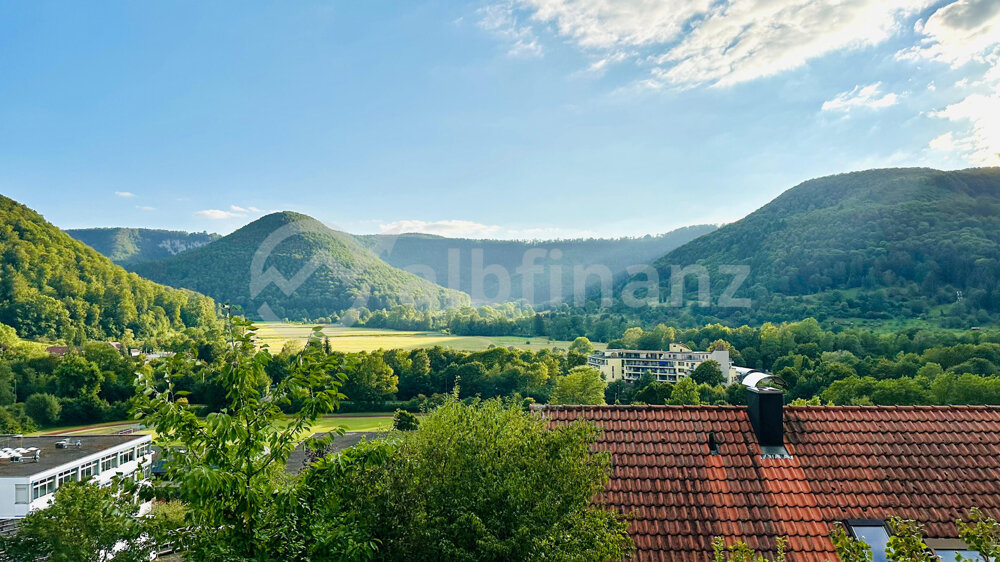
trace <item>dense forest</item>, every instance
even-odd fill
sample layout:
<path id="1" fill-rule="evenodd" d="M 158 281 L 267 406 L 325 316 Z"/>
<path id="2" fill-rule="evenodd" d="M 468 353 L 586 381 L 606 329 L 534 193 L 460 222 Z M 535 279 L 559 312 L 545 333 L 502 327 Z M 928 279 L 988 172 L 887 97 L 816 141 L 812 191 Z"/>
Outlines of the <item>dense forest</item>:
<path id="1" fill-rule="evenodd" d="M 194 233 L 178 231 L 138 228 L 114 228 L 67 229 L 65 232 L 75 239 L 87 244 L 119 265 L 137 263 L 165 258 L 203 246 L 219 238 L 218 234 L 204 232 Z"/>
<path id="2" fill-rule="evenodd" d="M 469 302 L 468 295 L 440 287 L 415 275 L 392 267 L 358 244 L 352 236 L 330 229 L 315 219 L 298 213 L 282 212 L 265 216 L 210 244 L 163 260 L 136 264 L 131 268 L 144 277 L 172 286 L 192 289 L 240 307 L 248 316 L 296 319 L 338 319 L 348 309 L 384 309 L 399 304 L 410 304 L 420 310 L 460 306 Z M 301 271 L 304 278 L 295 277 Z"/>
<path id="3" fill-rule="evenodd" d="M 697 288 L 695 275 L 686 276 L 685 308 L 652 307 L 632 313 L 654 324 L 658 319 L 691 324 L 720 319 L 731 325 L 793 320 L 813 316 L 825 323 L 835 319 L 894 319 L 923 320 L 947 327 L 967 327 L 996 320 L 1000 311 L 1000 168 L 982 168 L 948 172 L 922 168 L 869 170 L 814 179 L 795 187 L 748 216 L 670 252 L 655 263 L 659 284 L 658 302 L 671 302 L 671 266 L 703 265 L 711 275 L 712 303 L 707 308 L 695 303 Z M 718 306 L 718 299 L 735 276 L 719 272 L 721 266 L 749 265 L 749 275 L 734 297 L 751 299 L 750 308 Z M 647 296 L 644 289 L 633 284 L 639 296 Z M 640 274 L 633 281 L 646 282 L 646 274 Z"/>
<path id="4" fill-rule="evenodd" d="M 573 300 L 576 292 L 574 269 L 601 266 L 607 269 L 609 283 L 626 275 L 626 268 L 638 264 L 647 264 L 678 247 L 717 228 L 713 225 L 697 225 L 680 228 L 664 234 L 630 238 L 604 239 L 576 239 L 533 241 L 450 238 L 425 234 L 369 235 L 356 236 L 360 242 L 374 251 L 388 264 L 401 268 L 410 268 L 444 286 L 470 293 L 479 302 L 501 303 L 506 300 L 523 300 L 535 308 Z M 498 277 L 491 273 L 498 266 L 510 278 L 509 295 L 500 289 Z M 586 283 L 600 283 L 596 275 L 581 280 L 581 299 L 585 294 Z M 521 269 L 526 265 L 534 270 L 528 275 Z M 558 280 L 553 291 L 552 278 Z"/>
<path id="5" fill-rule="evenodd" d="M 825 331 L 814 318 L 798 322 L 733 328 L 717 324 L 685 329 L 661 325 L 648 330 L 634 327 L 615 333 L 608 346 L 664 350 L 674 341 L 698 350 L 728 349 L 734 364 L 772 371 L 786 383 L 788 400 L 841 404 L 1000 404 L 1000 332 L 909 329 L 885 334 L 863 329 Z M 726 372 L 698 368 L 693 377 L 673 385 L 645 379 L 630 383 L 618 381 L 605 386 L 598 373 L 584 365 L 593 345 L 584 337 L 577 338 L 570 347 L 534 351 L 496 347 L 472 353 L 439 347 L 347 353 L 332 351 L 321 336 L 308 343 L 292 342 L 272 351 L 264 373 L 270 383 L 280 383 L 293 371 L 306 350 L 322 351 L 332 368 L 345 377 L 343 411 L 427 411 L 454 394 L 463 399 L 511 397 L 542 403 L 743 404 L 745 390 L 740 384 L 726 385 Z M 174 383 L 203 414 L 224 407 L 228 390 L 218 368 L 229 347 L 220 330 L 176 332 L 150 340 L 148 344 L 177 354 L 148 363 L 141 357 L 134 358 L 103 342 L 88 342 L 60 358 L 20 342 L 9 327 L 0 326 L 0 420 L 10 433 L 37 426 L 80 424 L 124 419 L 134 394 L 133 373 L 151 373 L 168 363 L 175 374 Z"/>
<path id="6" fill-rule="evenodd" d="M 145 337 L 170 330 L 213 325 L 216 321 L 215 305 L 212 300 L 196 293 L 162 286 L 129 273 L 89 247 L 73 239 L 30 209 L 8 198 L 0 196 L 0 322 L 13 327 L 21 337 L 59 339 L 83 342 L 87 339 L 116 338 L 129 334 Z"/>

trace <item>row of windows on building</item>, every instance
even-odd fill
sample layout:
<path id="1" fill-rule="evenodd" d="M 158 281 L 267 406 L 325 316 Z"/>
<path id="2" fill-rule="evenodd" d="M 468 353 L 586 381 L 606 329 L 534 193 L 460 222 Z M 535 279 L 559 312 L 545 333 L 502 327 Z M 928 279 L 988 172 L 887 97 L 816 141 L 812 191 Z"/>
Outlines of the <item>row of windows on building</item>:
<path id="1" fill-rule="evenodd" d="M 53 493 L 66 482 L 81 480 L 96 476 L 149 454 L 150 448 L 149 442 L 134 448 L 108 455 L 102 458 L 31 483 L 30 502 Z M 17 485 L 15 492 L 15 503 L 22 504 L 29 504 L 28 485 Z M 138 480 L 150 477 L 151 467 L 147 466 L 141 471 L 136 471 L 130 476 Z"/>

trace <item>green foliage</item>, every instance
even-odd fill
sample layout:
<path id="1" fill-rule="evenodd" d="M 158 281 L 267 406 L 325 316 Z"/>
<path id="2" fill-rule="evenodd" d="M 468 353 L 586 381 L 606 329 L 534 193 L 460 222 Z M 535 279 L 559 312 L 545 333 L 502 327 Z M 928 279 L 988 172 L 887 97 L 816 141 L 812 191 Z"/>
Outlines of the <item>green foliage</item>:
<path id="1" fill-rule="evenodd" d="M 25 412 L 40 426 L 50 426 L 55 424 L 59 417 L 62 408 L 57 397 L 47 393 L 38 393 L 30 395 L 25 402 Z"/>
<path id="2" fill-rule="evenodd" d="M 82 561 L 103 562 L 113 559 L 117 562 L 146 562 L 151 558 L 152 546 L 143 538 L 146 530 L 144 521 L 137 518 L 139 508 L 132 495 L 116 486 L 103 487 L 84 482 L 68 482 L 58 488 L 54 496 L 54 503 L 48 508 L 30 512 L 22 521 L 16 534 L 0 537 L 0 559 L 12 562 L 34 562 L 42 558 L 55 562 L 78 562 Z M 116 545 L 122 550 L 114 553 Z"/>
<path id="3" fill-rule="evenodd" d="M 441 561 L 518 560 L 619 560 L 633 549 L 622 516 L 590 502 L 603 490 L 611 471 L 609 454 L 589 451 L 601 430 L 583 422 L 551 429 L 543 418 L 524 412 L 519 405 L 494 400 L 468 405 L 452 399 L 423 419 L 418 430 L 403 434 L 398 441 L 364 447 L 346 469 L 339 459 L 328 459 L 313 477 L 333 484 L 330 501 L 341 505 L 346 516 L 368 532 L 379 548 L 378 557 L 383 560 Z M 380 451 L 380 459 L 372 461 L 373 451 Z M 324 470 L 339 477 L 323 476 Z"/>
<path id="4" fill-rule="evenodd" d="M 6 350 L 12 348 L 17 345 L 20 341 L 14 328 L 5 324 L 0 323 L 0 351 Z"/>
<path id="5" fill-rule="evenodd" d="M 188 288 L 231 303 L 251 315 L 257 315 L 265 303 L 278 318 L 304 319 L 335 318 L 352 308 L 355 320 L 369 314 L 369 310 L 388 309 L 400 304 L 413 304 L 418 312 L 468 304 L 467 295 L 434 284 L 418 276 L 390 266 L 364 248 L 350 235 L 332 230 L 309 216 L 288 212 L 267 215 L 208 245 L 161 260 L 135 264 L 131 267 L 145 278 L 173 286 Z M 251 293 L 251 267 L 255 255 L 271 234 L 286 226 L 292 229 L 293 235 L 278 244 L 266 257 L 266 270 L 273 268 L 290 278 L 311 260 L 318 268 L 288 295 L 276 284 L 270 283 Z"/>
<path id="6" fill-rule="evenodd" d="M 604 404 L 604 395 L 605 383 L 599 370 L 595 368 L 586 366 L 580 366 L 572 368 L 566 375 L 556 378 L 555 385 L 550 398 L 550 404 Z"/>
<path id="7" fill-rule="evenodd" d="M 870 547 L 862 541 L 852 538 L 843 525 L 839 523 L 835 523 L 831 532 L 830 537 L 839 558 L 843 562 L 872 562 L 873 558 L 873 554 Z"/>
<path id="8" fill-rule="evenodd" d="M 699 390 L 699 386 L 694 380 L 689 377 L 684 377 L 675 384 L 667 403 L 671 405 L 698 405 L 701 403 Z"/>
<path id="9" fill-rule="evenodd" d="M 995 519 L 987 516 L 978 509 L 972 508 L 966 520 L 958 519 L 957 524 L 960 538 L 972 549 L 978 552 L 988 560 L 1000 560 L 1000 523 Z"/>
<path id="10" fill-rule="evenodd" d="M 218 374 L 220 384 L 226 389 L 224 408 L 201 419 L 185 404 L 178 402 L 184 392 L 177 389 L 174 374 L 183 367 L 181 358 L 161 366 L 155 373 L 138 378 L 137 418 L 155 430 L 161 442 L 181 445 L 182 451 L 172 447 L 164 449 L 169 484 L 163 493 L 172 494 L 186 504 L 191 532 L 179 534 L 177 539 L 193 560 L 269 560 L 295 545 L 284 544 L 280 535 L 286 511 L 294 504 L 280 478 L 286 462 L 298 442 L 297 436 L 307 434 L 317 418 L 334 410 L 343 396 L 339 391 L 343 378 L 334 359 L 311 345 L 300 354 L 284 379 L 272 385 L 265 372 L 271 354 L 256 349 L 253 339 L 255 327 L 238 317 L 229 325 L 230 344 L 222 370 Z M 311 448 L 322 447 L 324 440 L 311 438 L 304 443 Z M 295 412 L 287 416 L 281 409 L 295 403 Z"/>
<path id="11" fill-rule="evenodd" d="M 594 348 L 592 344 L 588 338 L 582 336 L 575 339 L 568 349 L 584 355 L 588 355 L 593 352 Z"/>
<path id="12" fill-rule="evenodd" d="M 715 537 L 712 542 L 713 550 L 713 562 L 769 562 L 769 559 L 762 555 L 757 554 L 751 547 L 741 540 L 727 546 L 724 540 L 720 537 Z M 785 562 L 786 558 L 785 553 L 787 546 L 787 539 L 780 537 L 776 539 L 777 545 L 777 551 L 775 556 L 771 560 L 774 562 Z"/>
<path id="13" fill-rule="evenodd" d="M 419 420 L 416 415 L 401 409 L 397 409 L 394 414 L 393 419 L 393 428 L 400 431 L 412 431 L 418 429 L 419 425 Z"/>
<path id="14" fill-rule="evenodd" d="M 712 386 L 723 384 L 726 378 L 720 368 L 719 363 L 713 360 L 708 360 L 701 363 L 697 366 L 691 374 L 691 378 L 698 384 L 706 384 Z"/>
<path id="15" fill-rule="evenodd" d="M 923 540 L 923 526 L 912 520 L 905 520 L 893 516 L 889 521 L 889 526 L 892 530 L 886 549 L 886 554 L 890 560 L 905 562 L 930 562 L 940 560 L 929 552 L 927 544 Z"/>
<path id="16" fill-rule="evenodd" d="M 397 391 L 398 379 L 393 370 L 385 361 L 382 353 L 367 353 L 363 352 L 359 354 L 349 354 L 345 356 L 346 381 L 343 390 L 347 397 L 352 400 L 370 404 L 381 402 Z"/>
<path id="17" fill-rule="evenodd" d="M 219 238 L 218 234 L 203 232 L 198 233 L 140 228 L 91 228 L 87 229 L 72 229 L 64 231 L 70 236 L 91 247 L 117 264 L 122 265 L 166 258 L 207 244 Z"/>
<path id="18" fill-rule="evenodd" d="M 90 248 L 74 240 L 29 209 L 5 197 L 0 196 L 0 321 L 14 328 L 22 338 L 58 338 L 75 341 L 91 338 L 118 337 L 130 330 L 135 334 L 146 336 L 193 326 L 211 326 L 217 322 L 215 306 L 211 300 L 192 292 L 164 287 L 127 272 Z"/>

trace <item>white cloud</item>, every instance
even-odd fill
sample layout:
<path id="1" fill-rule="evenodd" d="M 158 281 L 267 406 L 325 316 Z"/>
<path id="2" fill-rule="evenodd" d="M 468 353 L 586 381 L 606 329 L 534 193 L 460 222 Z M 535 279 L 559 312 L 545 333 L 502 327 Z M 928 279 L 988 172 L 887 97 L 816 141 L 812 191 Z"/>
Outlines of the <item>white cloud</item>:
<path id="1" fill-rule="evenodd" d="M 954 135 L 950 132 L 931 140 L 930 147 L 934 149 L 955 152 L 959 154 L 972 164 L 979 165 L 1000 165 L 1000 95 L 995 91 L 991 94 L 973 94 L 956 103 L 949 105 L 943 110 L 933 113 L 932 116 L 942 118 L 967 127 L 960 135 Z"/>
<path id="2" fill-rule="evenodd" d="M 914 60 L 923 58 L 941 61 L 956 67 L 973 60 L 983 61 L 988 54 L 995 51 L 1000 41 L 1000 3 L 996 0 L 959 0 L 935 11 L 926 21 L 918 21 L 915 26 L 915 30 L 924 36 L 920 45 L 901 51 L 897 54 L 897 58 Z"/>
<path id="3" fill-rule="evenodd" d="M 489 237 L 496 236 L 501 230 L 501 226 L 491 225 L 462 220 L 444 220 L 431 222 L 419 220 L 401 220 L 378 226 L 383 234 L 422 233 L 433 234 L 448 237 Z"/>
<path id="4" fill-rule="evenodd" d="M 855 108 L 863 108 L 876 109 L 888 107 L 894 105 L 898 102 L 898 96 L 893 93 L 881 93 L 881 81 L 865 86 L 855 86 L 852 90 L 843 92 L 822 104 L 821 111 L 837 111 L 848 112 Z"/>
<path id="5" fill-rule="evenodd" d="M 202 218 L 216 220 L 220 220 L 240 217 L 244 217 L 245 214 L 237 212 L 214 209 L 208 209 L 195 212 L 195 216 Z"/>
<path id="6" fill-rule="evenodd" d="M 508 55 L 516 57 L 534 57 L 541 56 L 543 52 L 542 48 L 531 26 L 521 24 L 518 19 L 513 6 L 509 1 L 504 3 L 492 4 L 479 10 L 480 19 L 478 24 L 481 28 L 491 32 L 509 43 Z"/>
<path id="7" fill-rule="evenodd" d="M 139 210 L 144 211 L 154 211 L 156 207 L 148 206 L 144 206 L 138 205 L 135 207 Z"/>
<path id="8" fill-rule="evenodd" d="M 384 234 L 423 233 L 455 238 L 475 238 L 533 240 L 547 240 L 596 237 L 600 236 L 596 231 L 584 229 L 569 229 L 551 226 L 520 228 L 486 224 L 463 220 L 422 221 L 418 220 L 401 220 L 379 225 L 379 231 Z"/>
<path id="9" fill-rule="evenodd" d="M 517 6 L 528 13 L 533 22 L 554 32 L 587 52 L 610 53 L 632 49 L 640 52 L 635 59 L 652 66 L 645 87 L 712 85 L 730 85 L 772 75 L 805 65 L 809 60 L 837 51 L 863 48 L 879 44 L 891 37 L 902 27 L 905 20 L 931 4 L 932 0 L 790 0 L 782 2 L 771 0 L 676 0 L 669 2 L 646 0 L 518 0 Z M 498 10 L 510 4 L 496 4 L 490 7 Z"/>
<path id="10" fill-rule="evenodd" d="M 137 196 L 134 193 L 125 191 L 115 191 L 114 194 L 119 197 L 126 198 L 132 198 Z"/>

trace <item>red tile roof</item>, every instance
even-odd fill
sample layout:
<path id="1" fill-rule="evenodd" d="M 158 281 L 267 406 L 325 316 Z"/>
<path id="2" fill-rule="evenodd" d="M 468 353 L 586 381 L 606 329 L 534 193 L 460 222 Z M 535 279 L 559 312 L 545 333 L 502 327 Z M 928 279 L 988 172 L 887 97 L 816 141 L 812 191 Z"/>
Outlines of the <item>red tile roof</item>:
<path id="1" fill-rule="evenodd" d="M 763 458 L 745 408 L 725 406 L 547 406 L 541 411 L 557 424 L 583 418 L 600 424 L 606 431 L 595 448 L 612 452 L 613 476 L 601 501 L 635 517 L 629 525 L 639 560 L 709 561 L 713 536 L 722 536 L 730 543 L 741 538 L 757 550 L 773 553 L 777 536 L 789 539 L 790 560 L 836 560 L 829 535 L 833 522 L 851 519 L 885 519 L 894 515 L 923 522 L 928 537 L 958 537 L 954 521 L 975 506 L 995 517 L 1000 515 L 1000 406 L 931 406 L 785 407 L 784 412 L 785 443 L 792 458 Z M 720 455 L 709 455 L 708 434 L 713 432 Z"/>

